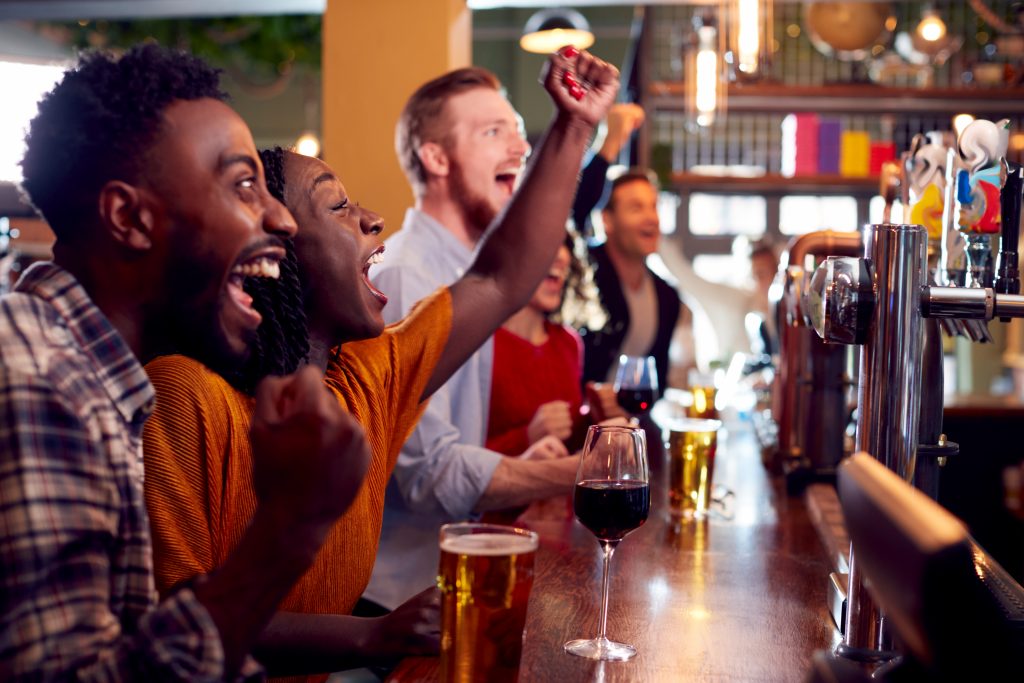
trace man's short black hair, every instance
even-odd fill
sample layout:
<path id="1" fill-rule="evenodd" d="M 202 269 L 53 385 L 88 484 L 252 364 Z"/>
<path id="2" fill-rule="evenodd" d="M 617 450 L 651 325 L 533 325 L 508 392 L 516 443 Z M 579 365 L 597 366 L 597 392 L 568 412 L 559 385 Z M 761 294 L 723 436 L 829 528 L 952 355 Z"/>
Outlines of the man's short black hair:
<path id="1" fill-rule="evenodd" d="M 96 219 L 98 193 L 109 180 L 136 181 L 160 129 L 164 110 L 176 100 L 226 99 L 219 86 L 219 72 L 197 57 L 149 43 L 131 48 L 119 58 L 101 51 L 87 53 L 40 102 L 38 115 L 32 120 L 26 140 L 27 149 L 22 162 L 24 192 L 61 240 L 72 241 Z"/>

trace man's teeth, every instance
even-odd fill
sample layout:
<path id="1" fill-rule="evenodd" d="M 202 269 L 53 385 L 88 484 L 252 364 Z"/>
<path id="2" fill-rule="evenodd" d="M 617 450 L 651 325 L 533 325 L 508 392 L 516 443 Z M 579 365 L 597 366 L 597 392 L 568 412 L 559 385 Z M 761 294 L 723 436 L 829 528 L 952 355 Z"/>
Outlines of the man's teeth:
<path id="1" fill-rule="evenodd" d="M 366 260 L 367 265 L 374 265 L 379 264 L 383 262 L 383 252 L 375 252 Z"/>
<path id="2" fill-rule="evenodd" d="M 274 279 L 278 279 L 280 275 L 280 264 L 275 260 L 263 257 L 239 265 L 232 269 L 232 274 L 239 275 L 246 277 L 262 277 Z"/>

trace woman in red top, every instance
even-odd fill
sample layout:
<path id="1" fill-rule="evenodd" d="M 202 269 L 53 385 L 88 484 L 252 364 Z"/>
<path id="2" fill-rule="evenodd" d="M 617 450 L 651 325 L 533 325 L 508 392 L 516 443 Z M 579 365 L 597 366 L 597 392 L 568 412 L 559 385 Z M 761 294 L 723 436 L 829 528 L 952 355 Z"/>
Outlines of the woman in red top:
<path id="1" fill-rule="evenodd" d="M 577 333 L 569 327 L 554 321 L 562 309 L 565 297 L 574 301 L 574 308 L 586 308 L 585 302 L 597 300 L 586 294 L 592 287 L 585 264 L 572 251 L 575 241 L 572 235 L 567 235 L 565 243 L 559 250 L 548 274 L 535 291 L 529 303 L 509 318 L 495 334 L 492 385 L 486 447 L 510 455 L 522 453 L 531 444 L 550 434 L 566 442 L 571 451 L 580 448 L 590 419 L 584 407 L 581 386 L 583 345 Z M 590 395 L 600 399 L 605 417 L 624 414 L 615 406 L 614 395 L 609 388 Z"/>

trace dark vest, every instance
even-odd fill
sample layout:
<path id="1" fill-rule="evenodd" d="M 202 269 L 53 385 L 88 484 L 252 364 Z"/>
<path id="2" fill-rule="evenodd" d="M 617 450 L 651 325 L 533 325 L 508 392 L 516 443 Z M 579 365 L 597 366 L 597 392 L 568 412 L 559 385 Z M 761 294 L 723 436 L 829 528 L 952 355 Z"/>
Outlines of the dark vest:
<path id="1" fill-rule="evenodd" d="M 629 327 L 630 321 L 628 307 L 618 276 L 603 244 L 590 247 L 590 257 L 594 272 L 595 283 L 599 291 L 601 303 L 608 314 L 608 320 L 602 329 L 592 330 L 584 328 L 580 330 L 585 349 L 583 381 L 604 382 L 619 355 L 621 346 Z M 655 357 L 658 372 L 659 394 L 664 391 L 668 379 L 670 342 L 680 313 L 680 299 L 675 289 L 648 269 L 654 283 L 658 302 L 658 328 L 654 343 L 646 354 Z"/>

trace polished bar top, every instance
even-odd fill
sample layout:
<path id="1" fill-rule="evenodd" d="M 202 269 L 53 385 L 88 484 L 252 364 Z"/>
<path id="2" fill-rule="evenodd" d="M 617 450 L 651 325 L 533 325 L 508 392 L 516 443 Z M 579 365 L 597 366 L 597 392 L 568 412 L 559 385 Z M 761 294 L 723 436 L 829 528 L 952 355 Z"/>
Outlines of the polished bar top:
<path id="1" fill-rule="evenodd" d="M 528 510 L 522 521 L 541 535 L 519 681 L 570 683 L 577 681 L 695 681 L 792 682 L 804 679 L 813 651 L 833 647 L 837 641 L 825 600 L 830 565 L 801 498 L 787 498 L 781 481 L 772 481 L 761 464 L 757 443 L 747 424 L 721 432 L 714 482 L 734 492 L 727 515 L 715 514 L 706 522 L 673 522 L 668 515 L 667 491 L 660 449 L 652 449 L 652 508 L 647 524 L 625 538 L 612 558 L 608 637 L 636 645 L 639 654 L 629 662 L 597 663 L 563 653 L 562 644 L 569 639 L 597 635 L 600 596 L 601 552 L 593 535 L 573 519 L 568 501 L 546 502 Z M 439 670 L 437 658 L 405 659 L 388 681 L 438 681 Z"/>

